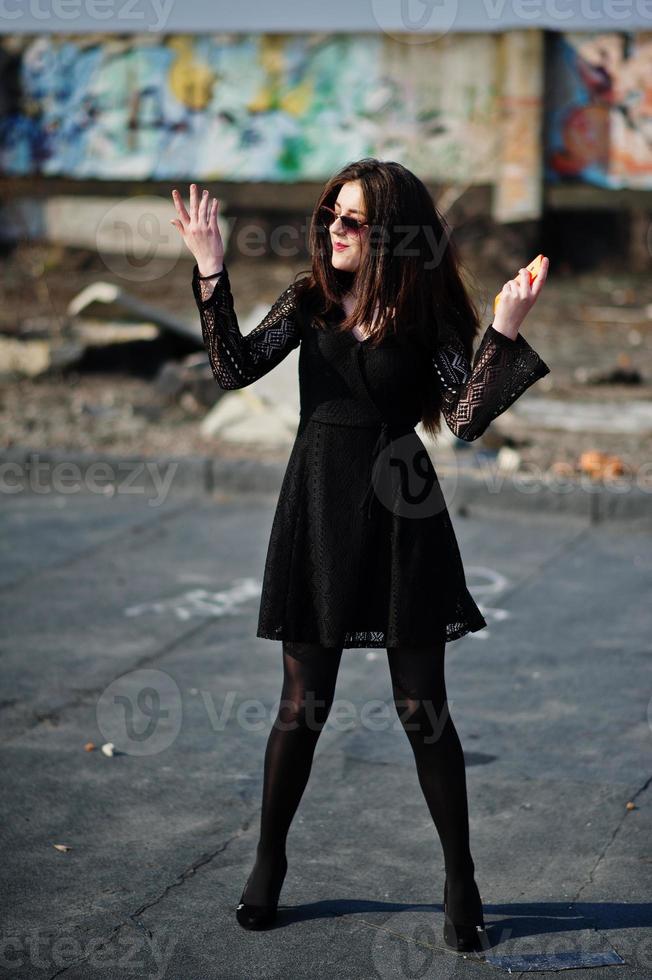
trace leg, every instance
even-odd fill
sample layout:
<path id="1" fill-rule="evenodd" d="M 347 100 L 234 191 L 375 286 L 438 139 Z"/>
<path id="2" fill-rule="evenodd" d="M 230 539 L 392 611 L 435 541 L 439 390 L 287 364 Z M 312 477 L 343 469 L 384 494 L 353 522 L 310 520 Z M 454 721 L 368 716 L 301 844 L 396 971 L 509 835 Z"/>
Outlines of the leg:
<path id="1" fill-rule="evenodd" d="M 264 761 L 264 776 L 259 840 L 255 867 L 250 875 L 241 900 L 253 904 L 267 904 L 285 867 L 285 850 L 287 834 L 308 780 L 319 735 L 327 719 L 332 705 L 342 649 L 304 643 L 292 643 L 283 641 L 283 681 L 279 709 L 268 738 Z"/>
<path id="2" fill-rule="evenodd" d="M 448 880 L 448 901 L 451 917 L 458 921 L 468 920 L 477 912 L 476 891 L 474 887 L 474 864 L 470 851 L 467 792 L 464 756 L 459 737 L 448 708 L 444 671 L 445 639 L 443 635 L 434 638 L 431 646 L 424 648 L 387 648 L 395 706 L 413 751 L 420 785 L 441 842 Z"/>

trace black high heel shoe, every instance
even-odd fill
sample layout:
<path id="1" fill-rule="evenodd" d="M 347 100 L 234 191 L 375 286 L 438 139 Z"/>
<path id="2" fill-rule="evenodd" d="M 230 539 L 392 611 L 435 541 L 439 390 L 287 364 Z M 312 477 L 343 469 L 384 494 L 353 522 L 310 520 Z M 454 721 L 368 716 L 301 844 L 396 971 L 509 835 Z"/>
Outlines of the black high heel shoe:
<path id="1" fill-rule="evenodd" d="M 477 886 L 474 879 L 474 886 L 480 911 L 475 922 L 453 922 L 448 913 L 448 907 L 447 878 L 444 887 L 444 912 L 445 918 L 443 932 L 444 940 L 448 946 L 459 952 L 478 952 L 490 946 L 484 923 L 481 900 Z"/>
<path id="2" fill-rule="evenodd" d="M 251 930 L 265 929 L 272 925 L 276 919 L 279 895 L 287 872 L 287 859 L 284 855 L 281 865 L 282 871 L 275 890 L 276 894 L 274 902 L 262 905 L 251 904 L 241 901 L 248 885 L 245 885 L 240 901 L 236 908 L 236 919 L 243 928 Z"/>

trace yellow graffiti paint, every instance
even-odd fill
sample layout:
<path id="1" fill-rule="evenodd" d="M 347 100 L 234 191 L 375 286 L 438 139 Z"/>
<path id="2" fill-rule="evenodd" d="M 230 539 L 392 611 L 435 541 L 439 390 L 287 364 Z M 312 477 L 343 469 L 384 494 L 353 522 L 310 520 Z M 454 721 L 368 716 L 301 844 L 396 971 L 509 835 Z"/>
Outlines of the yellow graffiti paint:
<path id="1" fill-rule="evenodd" d="M 176 52 L 176 57 L 170 69 L 169 78 L 170 87 L 176 98 L 183 104 L 192 110 L 202 110 L 206 109 L 211 100 L 216 77 L 215 73 L 205 65 L 195 60 L 192 38 L 179 36 L 170 38 L 167 45 Z"/>

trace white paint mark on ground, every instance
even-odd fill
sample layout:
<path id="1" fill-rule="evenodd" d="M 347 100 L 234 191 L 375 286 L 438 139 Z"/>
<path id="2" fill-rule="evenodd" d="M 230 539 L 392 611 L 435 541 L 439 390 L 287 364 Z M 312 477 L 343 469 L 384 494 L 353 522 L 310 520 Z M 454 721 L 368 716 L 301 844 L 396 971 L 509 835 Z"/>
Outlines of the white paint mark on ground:
<path id="1" fill-rule="evenodd" d="M 244 578 L 235 581 L 231 586 L 223 590 L 211 591 L 204 589 L 193 589 L 165 599 L 137 604 L 126 607 L 124 611 L 126 616 L 140 616 L 148 613 L 159 614 L 171 613 L 185 622 L 195 616 L 216 617 L 239 614 L 239 607 L 252 598 L 260 596 L 262 584 L 259 580 L 252 578 Z"/>
<path id="2" fill-rule="evenodd" d="M 490 634 L 491 624 L 503 621 L 512 617 L 512 613 L 505 608 L 487 605 L 482 599 L 490 597 L 494 598 L 502 594 L 511 583 L 507 578 L 495 569 L 483 566 L 469 565 L 466 570 L 467 585 L 481 612 L 488 624 L 488 628 L 468 635 L 474 639 L 487 640 Z"/>

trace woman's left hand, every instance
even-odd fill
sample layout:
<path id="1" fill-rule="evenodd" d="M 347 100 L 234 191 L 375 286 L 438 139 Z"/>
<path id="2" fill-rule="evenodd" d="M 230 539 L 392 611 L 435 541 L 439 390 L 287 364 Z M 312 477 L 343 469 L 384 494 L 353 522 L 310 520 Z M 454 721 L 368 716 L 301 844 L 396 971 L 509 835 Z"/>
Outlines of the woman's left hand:
<path id="1" fill-rule="evenodd" d="M 549 264 L 548 257 L 543 257 L 539 273 L 533 283 L 530 282 L 530 274 L 526 268 L 520 269 L 516 277 L 505 283 L 500 294 L 500 302 L 493 321 L 493 328 L 514 340 L 517 335 L 520 327 L 527 314 L 535 303 L 546 281 Z"/>

